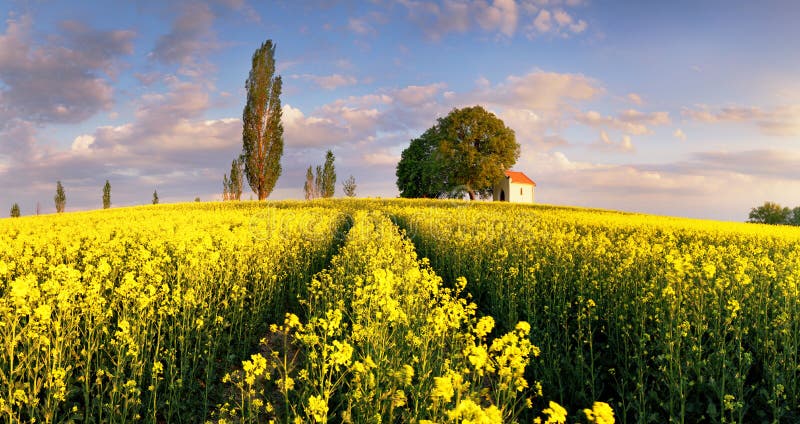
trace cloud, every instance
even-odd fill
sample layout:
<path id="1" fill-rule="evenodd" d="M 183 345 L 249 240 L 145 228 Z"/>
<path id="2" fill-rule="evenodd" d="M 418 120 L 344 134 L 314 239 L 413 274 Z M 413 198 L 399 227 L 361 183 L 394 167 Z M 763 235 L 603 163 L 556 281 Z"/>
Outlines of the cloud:
<path id="1" fill-rule="evenodd" d="M 605 116 L 596 111 L 591 110 L 584 113 L 577 113 L 575 119 L 579 122 L 585 125 L 595 128 L 611 128 L 616 129 L 628 134 L 637 135 L 652 134 L 650 127 L 669 124 L 670 120 L 668 112 L 656 112 L 646 113 L 631 109 L 620 112 L 617 117 Z"/>
<path id="2" fill-rule="evenodd" d="M 365 19 L 349 18 L 347 28 L 352 32 L 359 35 L 375 34 L 375 30 Z"/>
<path id="3" fill-rule="evenodd" d="M 413 106 L 428 102 L 435 100 L 435 97 L 440 93 L 442 89 L 446 88 L 446 84 L 442 83 L 435 83 L 431 84 L 419 86 L 417 85 L 410 85 L 404 88 L 397 90 L 393 93 L 393 97 L 398 101 L 407 106 Z"/>
<path id="4" fill-rule="evenodd" d="M 714 109 L 705 105 L 698 105 L 693 108 L 684 108 L 682 114 L 685 118 L 704 123 L 750 122 L 755 123 L 762 134 L 773 136 L 787 137 L 800 135 L 800 105 L 785 105 L 766 108 L 755 107 L 729 106 Z"/>
<path id="5" fill-rule="evenodd" d="M 643 104 L 643 100 L 639 94 L 633 93 L 629 93 L 626 97 L 628 100 L 635 104 L 640 106 Z"/>
<path id="6" fill-rule="evenodd" d="M 528 37 L 533 38 L 540 35 L 549 34 L 567 38 L 573 35 L 582 33 L 586 30 L 588 26 L 587 22 L 581 19 L 576 19 L 566 11 L 560 8 L 550 10 L 541 8 L 536 16 L 526 28 Z"/>
<path id="7" fill-rule="evenodd" d="M 516 32 L 520 15 L 520 11 L 515 0 L 479 0 L 475 1 L 447 0 L 439 2 L 408 0 L 401 0 L 398 2 L 407 8 L 409 19 L 418 25 L 430 39 L 438 40 L 448 33 L 463 33 L 478 28 L 486 32 L 496 33 L 511 38 Z"/>
<path id="8" fill-rule="evenodd" d="M 681 141 L 685 141 L 687 138 L 686 134 L 684 133 L 682 129 L 678 128 L 673 132 L 673 136 L 676 138 L 680 139 Z"/>
<path id="9" fill-rule="evenodd" d="M 732 152 L 703 152 L 690 155 L 688 159 L 652 165 L 644 164 L 613 164 L 569 158 L 562 151 L 544 152 L 533 150 L 523 150 L 523 156 L 515 167 L 526 171 L 537 183 L 537 202 L 594 207 L 671 215 L 744 221 L 750 208 L 768 199 L 791 205 L 796 204 L 796 193 L 800 192 L 800 176 L 796 171 L 800 165 L 800 153 L 794 151 L 760 150 Z"/>
<path id="10" fill-rule="evenodd" d="M 84 152 L 89 150 L 90 146 L 94 143 L 95 139 L 94 135 L 84 134 L 85 135 L 80 135 L 75 138 L 71 146 L 71 150 L 75 152 Z"/>
<path id="11" fill-rule="evenodd" d="M 477 21 L 483 30 L 488 31 L 497 31 L 504 35 L 509 37 L 513 36 L 516 31 L 519 17 L 517 5 L 515 0 L 495 0 L 491 5 L 486 1 L 478 1 L 475 3 L 478 10 L 475 12 Z"/>
<path id="12" fill-rule="evenodd" d="M 619 142 L 613 142 L 605 131 L 601 131 L 599 140 L 591 144 L 592 148 L 600 150 L 622 152 L 634 152 L 634 147 L 632 141 L 629 135 L 623 135 Z"/>
<path id="13" fill-rule="evenodd" d="M 284 139 L 287 147 L 312 147 L 330 145 L 336 145 L 345 141 L 349 132 L 347 128 L 327 118 L 309 116 L 305 116 L 302 111 L 287 104 L 283 106 L 282 120 L 284 127 Z"/>
<path id="14" fill-rule="evenodd" d="M 151 58 L 168 65 L 176 64 L 181 65 L 183 72 L 194 74 L 201 73 L 205 65 L 198 63 L 198 56 L 210 48 L 216 48 L 217 42 L 212 27 L 215 16 L 208 5 L 204 3 L 185 3 L 180 6 L 179 13 L 170 28 L 169 32 L 159 37 L 151 54 Z"/>
<path id="15" fill-rule="evenodd" d="M 366 153 L 361 156 L 363 160 L 366 164 L 373 165 L 382 166 L 380 165 L 395 167 L 400 160 L 400 156 L 395 154 L 391 154 L 385 151 L 379 151 L 375 152 Z"/>
<path id="16" fill-rule="evenodd" d="M 135 33 L 131 31 L 101 31 L 91 29 L 82 24 L 69 21 L 60 23 L 60 33 L 47 37 L 45 43 L 37 43 L 32 32 L 33 21 L 29 14 L 16 18 L 8 18 L 6 33 L 0 35 L 0 111 L 0 117 L 7 121 L 14 117 L 38 123 L 77 123 L 85 120 L 101 110 L 107 110 L 112 106 L 113 89 L 104 75 L 115 76 L 115 58 L 132 53 L 132 43 Z"/>
<path id="17" fill-rule="evenodd" d="M 560 109 L 571 102 L 589 100 L 604 92 L 603 87 L 596 81 L 581 74 L 574 74 L 547 72 L 540 70 L 536 70 L 522 76 L 510 75 L 503 82 L 493 85 L 482 86 L 468 95 L 476 100 L 538 111 L 549 111 Z"/>
<path id="18" fill-rule="evenodd" d="M 304 74 L 294 74 L 289 77 L 295 79 L 302 79 L 311 81 L 322 89 L 331 90 L 344 86 L 354 85 L 358 83 L 358 80 L 353 76 L 337 74 L 328 75 L 320 76 L 322 75 Z"/>

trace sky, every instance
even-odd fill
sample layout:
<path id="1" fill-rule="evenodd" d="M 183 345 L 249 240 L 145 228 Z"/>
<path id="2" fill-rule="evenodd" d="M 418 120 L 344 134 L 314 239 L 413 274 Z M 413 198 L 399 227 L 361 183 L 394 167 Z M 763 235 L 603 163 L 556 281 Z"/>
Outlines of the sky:
<path id="1" fill-rule="evenodd" d="M 2 0 L 0 12 L 0 209 L 18 202 L 23 215 L 54 212 L 53 196 L 58 179 L 65 187 L 68 211 L 101 208 L 104 180 L 112 184 L 112 206 L 148 204 L 156 189 L 162 202 L 221 200 L 223 176 L 242 149 L 241 119 L 252 53 L 268 38 L 276 44 L 276 63 L 283 82 L 282 102 L 285 146 L 281 176 L 269 199 L 302 198 L 306 167 L 323 163 L 326 149 L 334 151 L 339 185 L 351 174 L 356 178 L 358 196 L 397 197 L 395 169 L 403 148 L 452 109 L 481 104 L 514 130 L 522 152 L 514 168 L 536 180 L 536 202 L 743 222 L 751 208 L 770 200 L 792 207 L 800 205 L 800 37 L 800 1 L 715 1 L 480 0 L 264 1 L 247 0 L 157 1 L 86 1 Z"/>

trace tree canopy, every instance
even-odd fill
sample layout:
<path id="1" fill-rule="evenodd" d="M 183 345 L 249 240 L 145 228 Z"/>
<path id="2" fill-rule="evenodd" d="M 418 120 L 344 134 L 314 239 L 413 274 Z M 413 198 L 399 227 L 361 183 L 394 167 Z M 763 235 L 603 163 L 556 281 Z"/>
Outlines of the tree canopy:
<path id="1" fill-rule="evenodd" d="M 520 146 L 516 141 L 514 131 L 506 126 L 503 121 L 480 106 L 474 106 L 461 109 L 454 109 L 445 117 L 437 119 L 437 124 L 430 128 L 418 138 L 413 140 L 408 148 L 403 151 L 396 172 L 397 182 L 401 197 L 439 197 L 466 192 L 472 201 L 479 195 L 486 195 L 490 193 L 495 182 L 504 176 L 504 171 L 514 165 L 520 154 Z"/>
<path id="2" fill-rule="evenodd" d="M 777 203 L 768 201 L 761 206 L 752 208 L 749 214 L 749 218 L 747 222 L 777 225 L 800 225 L 800 207 L 796 207 L 792 209 L 782 206 Z"/>

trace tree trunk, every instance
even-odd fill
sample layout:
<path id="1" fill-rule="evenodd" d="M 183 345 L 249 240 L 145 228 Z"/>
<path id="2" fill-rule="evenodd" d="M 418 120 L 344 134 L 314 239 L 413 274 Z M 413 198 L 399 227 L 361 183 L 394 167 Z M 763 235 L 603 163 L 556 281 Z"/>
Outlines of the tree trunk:
<path id="1" fill-rule="evenodd" d="M 474 190 L 468 190 L 469 199 L 472 201 L 474 201 L 476 197 L 475 192 Z"/>
<path id="2" fill-rule="evenodd" d="M 258 196 L 258 200 L 261 201 L 265 200 L 267 196 L 266 191 L 262 191 L 264 190 L 260 191 L 259 190 Z"/>

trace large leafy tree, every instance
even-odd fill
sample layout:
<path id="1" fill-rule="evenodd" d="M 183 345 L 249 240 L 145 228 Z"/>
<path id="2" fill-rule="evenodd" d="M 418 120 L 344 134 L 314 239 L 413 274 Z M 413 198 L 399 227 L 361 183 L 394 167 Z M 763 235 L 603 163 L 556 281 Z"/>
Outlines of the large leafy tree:
<path id="1" fill-rule="evenodd" d="M 437 125 L 429 129 L 418 138 L 411 140 L 410 146 L 403 151 L 396 170 L 397 182 L 401 197 L 408 198 L 435 198 L 443 195 L 450 191 L 451 186 L 444 162 L 439 151 L 440 140 Z"/>
<path id="2" fill-rule="evenodd" d="M 281 104 L 280 97 L 282 85 L 281 76 L 275 76 L 275 46 L 270 39 L 253 53 L 251 70 L 246 83 L 247 99 L 243 114 L 243 152 L 241 158 L 249 185 L 258 196 L 258 200 L 264 200 L 269 196 L 282 172 L 280 161 L 284 147 Z"/>
<path id="3" fill-rule="evenodd" d="M 107 179 L 103 188 L 103 194 L 102 198 L 103 204 L 103 208 L 106 209 L 110 208 L 111 204 L 111 188 L 110 183 Z"/>
<path id="4" fill-rule="evenodd" d="M 57 181 L 56 193 L 54 199 L 55 204 L 57 213 L 61 213 L 65 211 L 66 200 L 65 191 L 60 181 L 61 180 Z"/>
<path id="5" fill-rule="evenodd" d="M 772 202 L 766 202 L 761 206 L 752 208 L 749 214 L 748 222 L 770 224 L 784 224 L 788 223 L 792 211 L 787 207 L 783 207 L 776 203 Z"/>
<path id="6" fill-rule="evenodd" d="M 495 182 L 503 176 L 504 171 L 514 165 L 520 154 L 520 146 L 516 141 L 514 131 L 506 126 L 503 121 L 480 106 L 474 106 L 461 109 L 454 109 L 445 117 L 439 118 L 436 125 L 426 131 L 420 138 L 412 140 L 411 145 L 403 152 L 397 169 L 398 185 L 402 197 L 436 197 L 466 192 L 473 201 L 477 196 L 489 194 Z"/>

